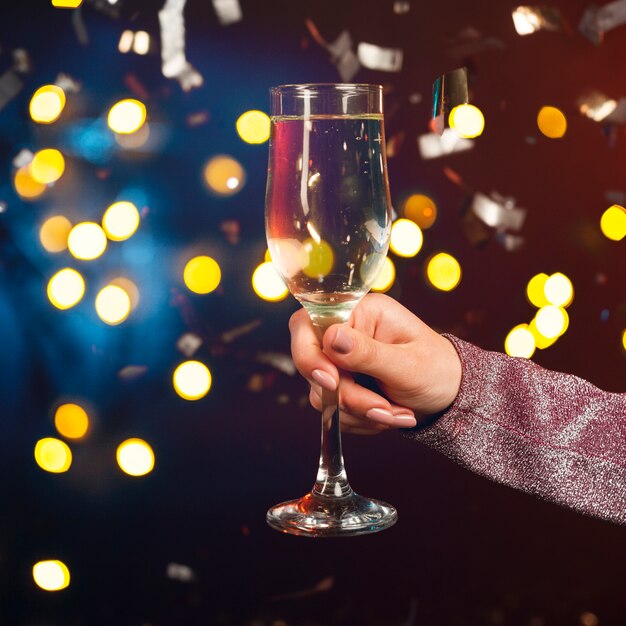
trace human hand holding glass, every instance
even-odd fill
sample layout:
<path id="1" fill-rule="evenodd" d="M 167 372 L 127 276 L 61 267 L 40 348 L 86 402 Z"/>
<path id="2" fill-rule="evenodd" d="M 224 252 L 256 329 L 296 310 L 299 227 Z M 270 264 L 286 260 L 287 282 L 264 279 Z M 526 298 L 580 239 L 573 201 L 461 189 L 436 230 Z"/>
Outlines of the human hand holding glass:
<path id="1" fill-rule="evenodd" d="M 271 90 L 272 134 L 270 144 L 266 205 L 266 232 L 272 260 L 292 293 L 307 311 L 320 339 L 328 326 L 347 321 L 356 305 L 369 290 L 381 267 L 387 252 L 391 225 L 391 207 L 386 165 L 381 86 L 374 85 L 311 84 L 279 86 Z M 314 536 L 357 535 L 381 530 L 395 523 L 398 514 L 390 505 L 357 495 L 351 488 L 346 475 L 341 448 L 339 413 L 339 390 L 325 390 L 322 399 L 322 436 L 320 462 L 315 484 L 311 492 L 302 498 L 277 505 L 268 511 L 267 520 L 270 526 L 287 533 Z"/>

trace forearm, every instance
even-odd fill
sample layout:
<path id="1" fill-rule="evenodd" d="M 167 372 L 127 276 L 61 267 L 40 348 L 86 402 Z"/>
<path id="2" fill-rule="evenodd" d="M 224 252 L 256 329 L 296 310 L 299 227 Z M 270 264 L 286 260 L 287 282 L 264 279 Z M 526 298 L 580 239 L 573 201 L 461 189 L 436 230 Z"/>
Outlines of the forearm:
<path id="1" fill-rule="evenodd" d="M 530 361 L 483 350 L 451 336 L 447 336 L 459 353 L 463 367 L 463 378 L 458 396 L 448 411 L 428 428 L 405 431 L 408 436 L 431 446 L 478 474 L 585 513 L 620 523 L 626 523 L 626 395 L 605 392 L 577 377 L 543 369 Z"/>

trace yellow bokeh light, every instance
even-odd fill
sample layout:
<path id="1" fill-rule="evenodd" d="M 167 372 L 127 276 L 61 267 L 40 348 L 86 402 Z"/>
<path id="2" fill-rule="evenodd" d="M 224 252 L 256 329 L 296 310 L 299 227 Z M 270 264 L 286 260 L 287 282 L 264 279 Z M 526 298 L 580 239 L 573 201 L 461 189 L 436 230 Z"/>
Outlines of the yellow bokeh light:
<path id="1" fill-rule="evenodd" d="M 240 191 L 245 182 L 245 172 L 241 164 L 232 157 L 224 155 L 218 155 L 209 160 L 204 169 L 204 178 L 208 186 L 211 190 L 219 195 L 227 196 L 232 195 Z"/>
<path id="2" fill-rule="evenodd" d="M 59 8 L 77 8 L 81 5 L 83 0 L 52 0 L 52 6 Z"/>
<path id="3" fill-rule="evenodd" d="M 119 287 L 125 291 L 129 298 L 130 302 L 130 306 L 131 310 L 135 309 L 139 302 L 139 291 L 137 285 L 129 279 L 125 277 L 117 277 L 110 281 L 109 284 L 110 285 Z"/>
<path id="4" fill-rule="evenodd" d="M 512 329 L 507 336 L 504 343 L 505 352 L 510 356 L 519 357 L 530 359 L 534 353 L 535 349 L 535 339 L 527 324 L 520 324 Z"/>
<path id="5" fill-rule="evenodd" d="M 69 586 L 70 582 L 70 573 L 68 568 L 61 560 L 44 560 L 34 564 L 32 570 L 33 579 L 37 586 L 46 591 L 59 591 Z"/>
<path id="6" fill-rule="evenodd" d="M 106 249 L 107 245 L 107 238 L 105 233 L 99 224 L 92 222 L 82 222 L 73 227 L 68 236 L 68 247 L 71 254 L 76 258 L 82 260 L 92 260 L 101 256 Z"/>
<path id="7" fill-rule="evenodd" d="M 536 328 L 540 334 L 549 339 L 557 337 L 563 334 L 567 328 L 569 317 L 564 309 L 560 307 L 552 305 L 547 305 L 539 309 L 535 317 Z"/>
<path id="8" fill-rule="evenodd" d="M 42 224 L 39 235 L 40 242 L 46 251 L 53 253 L 57 253 L 67 249 L 67 241 L 69 233 L 72 228 L 71 222 L 65 216 L 57 215 L 49 218 Z"/>
<path id="9" fill-rule="evenodd" d="M 536 319 L 533 319 L 528 326 L 535 340 L 535 344 L 538 349 L 545 349 L 550 346 L 554 344 L 557 340 L 558 336 L 552 338 L 548 338 L 541 334 L 538 329 L 536 323 Z"/>
<path id="10" fill-rule="evenodd" d="M 132 202 L 126 201 L 119 201 L 110 205 L 105 212 L 102 219 L 102 226 L 108 238 L 114 241 L 122 241 L 131 237 L 136 231 L 140 222 L 140 215 L 138 209 Z"/>
<path id="11" fill-rule="evenodd" d="M 39 151 L 34 155 L 29 167 L 29 172 L 32 178 L 36 181 L 43 184 L 53 183 L 60 179 L 65 170 L 65 161 L 61 152 L 57 149 L 47 148 Z"/>
<path id="12" fill-rule="evenodd" d="M 131 476 L 143 476 L 151 472 L 155 464 L 155 455 L 150 445 L 145 441 L 139 438 L 130 438 L 119 444 L 116 453 L 117 463 L 122 471 Z"/>
<path id="13" fill-rule="evenodd" d="M 75 270 L 71 268 L 64 268 L 52 276 L 47 287 L 47 294 L 50 301 L 54 306 L 60 309 L 67 309 L 77 304 L 83 297 L 85 290 L 85 283 L 83 277 Z"/>
<path id="14" fill-rule="evenodd" d="M 251 110 L 244 113 L 237 119 L 236 126 L 237 131 L 242 140 L 251 144 L 259 144 L 263 143 L 269 139 L 271 123 L 268 115 L 262 111 L 256 110 Z"/>
<path id="15" fill-rule="evenodd" d="M 110 325 L 117 325 L 123 322 L 128 316 L 131 309 L 131 304 L 130 297 L 122 287 L 109 284 L 100 291 L 96 297 L 95 304 L 96 312 L 101 320 Z"/>
<path id="16" fill-rule="evenodd" d="M 622 334 L 622 345 L 625 351 L 626 351 L 626 329 L 625 329 Z"/>
<path id="17" fill-rule="evenodd" d="M 108 125 L 115 133 L 122 134 L 130 134 L 135 132 L 141 128 L 145 121 L 147 113 L 145 105 L 141 102 L 135 99 L 123 99 L 114 104 L 109 111 L 107 119 Z"/>
<path id="18" fill-rule="evenodd" d="M 544 291 L 545 284 L 549 276 L 545 273 L 541 273 L 532 277 L 528 283 L 526 289 L 526 295 L 529 302 L 533 305 L 539 308 L 548 304 L 549 304 Z"/>
<path id="19" fill-rule="evenodd" d="M 35 444 L 34 456 L 37 463 L 43 470 L 53 473 L 61 473 L 65 472 L 70 468 L 72 461 L 72 454 L 70 449 L 65 442 L 55 438 L 48 437 L 40 440 Z"/>
<path id="20" fill-rule="evenodd" d="M 54 122 L 60 115 L 65 105 L 66 99 L 63 89 L 55 85 L 44 85 L 35 91 L 29 103 L 29 112 L 33 121 L 43 124 L 49 124 Z"/>
<path id="21" fill-rule="evenodd" d="M 484 115 L 478 107 L 470 104 L 460 104 L 452 109 L 449 116 L 449 123 L 450 127 L 455 129 L 460 136 L 466 138 L 474 138 L 482 134 L 485 124 Z"/>
<path id="22" fill-rule="evenodd" d="M 423 244 L 423 235 L 419 226 L 413 221 L 409 219 L 401 218 L 395 221 L 392 225 L 390 240 L 390 249 L 397 255 L 403 257 L 413 257 L 419 252 Z"/>
<path id="23" fill-rule="evenodd" d="M 414 222 L 423 230 L 430 228 L 436 220 L 437 216 L 437 207 L 434 201 L 426 195 L 420 194 L 413 194 L 406 200 L 403 213 L 405 218 Z"/>
<path id="24" fill-rule="evenodd" d="M 212 382 L 212 377 L 210 371 L 205 364 L 195 360 L 191 360 L 182 363 L 176 368 L 173 374 L 173 385 L 175 390 L 179 396 L 186 400 L 197 400 L 202 398 L 209 392 Z"/>
<path id="25" fill-rule="evenodd" d="M 302 245 L 306 260 L 302 270 L 306 275 L 312 278 L 322 278 L 330 273 L 334 264 L 334 254 L 331 245 L 323 239 L 318 241 L 310 238 L 304 241 Z"/>
<path id="26" fill-rule="evenodd" d="M 289 292 L 287 287 L 275 268 L 272 262 L 263 262 L 255 270 L 252 276 L 252 286 L 256 294 L 261 298 L 267 301 L 273 302 L 282 300 L 286 298 Z"/>
<path id="27" fill-rule="evenodd" d="M 549 304 L 559 307 L 566 307 L 570 305 L 573 300 L 574 294 L 573 286 L 569 278 L 560 272 L 558 272 L 548 277 L 544 286 L 544 294 Z"/>
<path id="28" fill-rule="evenodd" d="M 268 247 L 264 255 L 264 261 L 267 262 L 271 262 L 272 260 L 271 253 Z"/>
<path id="29" fill-rule="evenodd" d="M 562 111 L 555 107 L 549 106 L 543 106 L 540 110 L 537 116 L 537 124 L 539 129 L 543 135 L 549 138 L 560 138 L 564 136 L 567 128 L 567 121 L 565 116 Z"/>
<path id="30" fill-rule="evenodd" d="M 13 181 L 15 190 L 22 199 L 33 200 L 41 196 L 46 189 L 46 185 L 34 179 L 31 175 L 29 165 L 26 165 L 19 168 L 15 173 Z"/>
<path id="31" fill-rule="evenodd" d="M 57 430 L 61 435 L 69 439 L 80 439 L 85 436 L 89 427 L 89 418 L 84 408 L 79 405 L 72 403 L 66 403 L 61 405 L 55 410 L 54 423 Z"/>
<path id="32" fill-rule="evenodd" d="M 427 277 L 430 283 L 436 288 L 443 291 L 449 291 L 455 288 L 460 282 L 462 273 L 460 264 L 454 257 L 446 253 L 438 253 L 431 258 L 428 262 L 426 270 Z"/>
<path id="33" fill-rule="evenodd" d="M 608 208 L 603 214 L 600 221 L 600 227 L 603 233 L 607 238 L 618 242 L 626 236 L 626 208 L 616 204 Z"/>
<path id="34" fill-rule="evenodd" d="M 385 292 L 390 289 L 394 282 L 396 274 L 395 266 L 390 258 L 386 257 L 380 271 L 371 287 L 371 290 L 377 292 Z"/>
<path id="35" fill-rule="evenodd" d="M 218 263 L 212 258 L 208 256 L 197 256 L 188 261 L 183 272 L 183 278 L 186 285 L 192 292 L 199 294 L 207 294 L 215 290 L 219 285 L 221 278 L 221 270 Z"/>

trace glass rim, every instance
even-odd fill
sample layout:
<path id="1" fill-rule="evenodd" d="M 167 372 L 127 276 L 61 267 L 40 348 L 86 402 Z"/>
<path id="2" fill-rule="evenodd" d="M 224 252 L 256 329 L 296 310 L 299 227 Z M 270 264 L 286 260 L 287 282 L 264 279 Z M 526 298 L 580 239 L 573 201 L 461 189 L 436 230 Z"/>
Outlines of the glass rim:
<path id="1" fill-rule="evenodd" d="M 339 91 L 346 91 L 350 90 L 366 92 L 369 91 L 382 91 L 383 86 L 375 83 L 338 83 L 324 82 L 322 83 L 291 83 L 274 86 L 269 89 L 271 94 L 287 91 L 298 91 L 308 89 L 314 90 L 317 89 L 328 89 L 333 88 Z"/>

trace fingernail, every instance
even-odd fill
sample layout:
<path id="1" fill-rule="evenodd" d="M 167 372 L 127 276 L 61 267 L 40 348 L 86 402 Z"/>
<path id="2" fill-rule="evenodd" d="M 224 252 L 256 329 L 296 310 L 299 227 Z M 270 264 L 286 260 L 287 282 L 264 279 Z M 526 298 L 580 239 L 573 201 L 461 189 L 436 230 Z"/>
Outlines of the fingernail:
<path id="1" fill-rule="evenodd" d="M 372 408 L 365 414 L 367 418 L 375 420 L 382 420 L 380 419 L 388 420 L 393 417 L 393 414 L 389 411 L 379 408 Z"/>
<path id="2" fill-rule="evenodd" d="M 332 376 L 320 369 L 312 370 L 312 378 L 322 387 L 330 391 L 334 391 L 337 386 L 335 381 Z"/>
<path id="3" fill-rule="evenodd" d="M 338 328 L 335 337 L 331 344 L 333 349 L 337 352 L 341 354 L 346 354 L 350 352 L 353 348 L 353 344 L 354 344 L 352 336 L 348 333 L 340 328 Z"/>
<path id="4" fill-rule="evenodd" d="M 396 414 L 392 417 L 399 420 L 406 421 L 407 425 L 411 425 L 414 426 L 417 424 L 416 420 L 414 416 L 410 414 Z"/>

